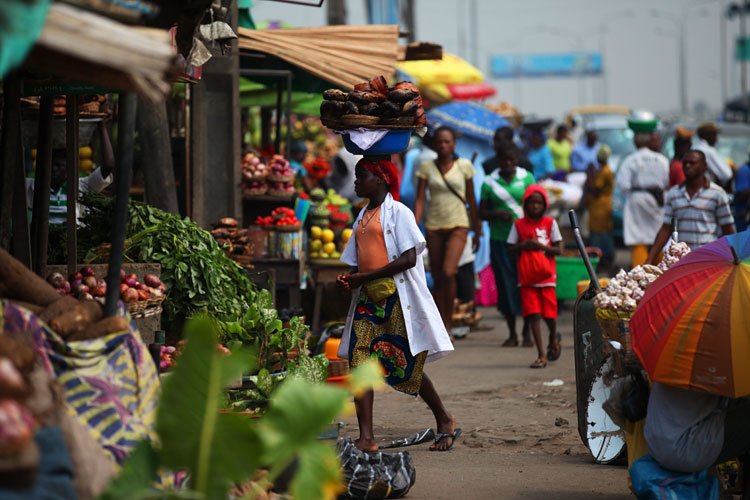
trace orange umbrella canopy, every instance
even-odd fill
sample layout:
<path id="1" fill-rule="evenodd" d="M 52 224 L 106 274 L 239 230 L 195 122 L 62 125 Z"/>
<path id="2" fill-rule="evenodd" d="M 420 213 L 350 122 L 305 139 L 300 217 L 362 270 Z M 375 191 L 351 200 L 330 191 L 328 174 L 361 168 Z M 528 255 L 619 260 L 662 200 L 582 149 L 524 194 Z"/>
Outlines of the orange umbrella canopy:
<path id="1" fill-rule="evenodd" d="M 652 380 L 676 387 L 735 398 L 750 395 L 750 232 L 745 232 L 725 237 L 690 253 L 655 281 L 647 290 L 630 322 L 633 348 Z"/>

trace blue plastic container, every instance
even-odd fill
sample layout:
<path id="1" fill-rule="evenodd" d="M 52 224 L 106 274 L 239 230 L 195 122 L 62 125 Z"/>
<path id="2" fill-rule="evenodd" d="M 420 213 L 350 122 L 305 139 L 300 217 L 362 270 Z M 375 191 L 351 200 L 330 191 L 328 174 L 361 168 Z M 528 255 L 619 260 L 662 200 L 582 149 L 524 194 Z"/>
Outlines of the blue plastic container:
<path id="1" fill-rule="evenodd" d="M 394 129 L 388 131 L 386 135 L 373 145 L 366 151 L 361 149 L 352 142 L 348 133 L 343 134 L 343 142 L 346 150 L 353 154 L 360 155 L 381 155 L 396 154 L 400 153 L 408 148 L 412 130 L 410 129 Z"/>

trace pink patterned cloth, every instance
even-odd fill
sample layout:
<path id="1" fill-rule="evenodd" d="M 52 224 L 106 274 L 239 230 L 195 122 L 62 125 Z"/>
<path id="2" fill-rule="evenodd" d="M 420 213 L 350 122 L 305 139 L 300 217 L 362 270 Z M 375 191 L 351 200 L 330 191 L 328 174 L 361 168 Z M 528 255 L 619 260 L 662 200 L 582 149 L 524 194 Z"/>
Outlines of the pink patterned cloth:
<path id="1" fill-rule="evenodd" d="M 497 303 L 497 299 L 498 295 L 494 275 L 491 266 L 487 265 L 483 270 L 478 273 L 480 286 L 475 293 L 475 304 L 481 306 L 495 306 Z"/>

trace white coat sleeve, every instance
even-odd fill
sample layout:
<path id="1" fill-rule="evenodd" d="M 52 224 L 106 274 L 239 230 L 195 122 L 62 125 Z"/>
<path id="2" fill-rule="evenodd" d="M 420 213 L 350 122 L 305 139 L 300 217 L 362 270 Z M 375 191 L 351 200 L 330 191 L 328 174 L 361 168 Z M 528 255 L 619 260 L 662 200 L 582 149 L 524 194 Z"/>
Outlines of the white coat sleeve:
<path id="1" fill-rule="evenodd" d="M 395 230 L 395 237 L 399 253 L 402 254 L 411 248 L 415 248 L 417 256 L 420 256 L 426 248 L 426 241 L 418 227 L 413 213 L 409 208 L 401 204 L 397 204 Z"/>
<path id="2" fill-rule="evenodd" d="M 625 196 L 629 193 L 632 188 L 631 169 L 632 160 L 629 156 L 623 162 L 617 174 L 616 185 L 620 192 Z"/>
<path id="3" fill-rule="evenodd" d="M 705 151 L 708 165 L 708 169 L 714 176 L 720 184 L 724 185 L 733 177 L 733 171 L 727 162 L 719 155 L 717 151 L 713 149 Z"/>

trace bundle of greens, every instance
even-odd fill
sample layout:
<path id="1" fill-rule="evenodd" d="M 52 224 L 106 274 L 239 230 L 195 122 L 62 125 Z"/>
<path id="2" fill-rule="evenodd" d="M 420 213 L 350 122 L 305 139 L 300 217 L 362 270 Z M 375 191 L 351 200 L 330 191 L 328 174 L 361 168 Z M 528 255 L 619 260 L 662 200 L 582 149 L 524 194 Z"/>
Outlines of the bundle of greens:
<path id="1" fill-rule="evenodd" d="M 161 265 L 161 279 L 167 287 L 167 297 L 163 305 L 168 323 L 178 322 L 203 312 L 218 320 L 231 321 L 241 317 L 256 301 L 257 289 L 247 278 L 242 268 L 229 258 L 210 234 L 202 229 L 192 220 L 168 213 L 145 204 L 131 200 L 129 206 L 129 219 L 126 237 L 125 259 L 134 262 L 155 262 Z M 89 248 L 94 249 L 111 240 L 111 223 L 113 216 L 114 204 L 112 199 L 97 193 L 85 193 L 81 201 L 88 209 L 83 218 L 84 225 L 79 232 L 79 239 Z M 90 252 L 89 257 L 96 257 L 96 252 Z"/>

